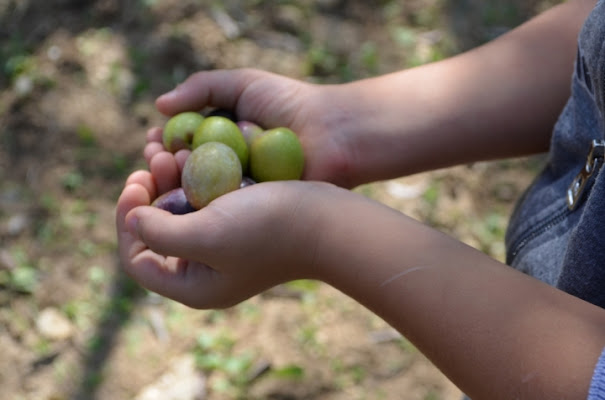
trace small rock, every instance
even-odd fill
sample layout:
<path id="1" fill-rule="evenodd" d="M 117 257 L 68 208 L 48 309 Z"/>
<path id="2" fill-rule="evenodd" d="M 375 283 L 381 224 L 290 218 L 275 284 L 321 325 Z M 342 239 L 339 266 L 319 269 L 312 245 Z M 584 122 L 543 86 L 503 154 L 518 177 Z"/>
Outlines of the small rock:
<path id="1" fill-rule="evenodd" d="M 73 327 L 71 323 L 60 311 L 55 308 L 50 307 L 43 310 L 39 315 L 36 321 L 36 326 L 39 333 L 44 337 L 50 340 L 63 340 L 67 339 L 73 335 Z"/>
<path id="2" fill-rule="evenodd" d="M 402 337 L 401 333 L 393 329 L 386 329 L 370 332 L 369 336 L 372 343 L 378 344 L 397 341 L 401 339 Z"/>
<path id="3" fill-rule="evenodd" d="M 59 46 L 55 45 L 53 45 L 48 48 L 47 52 L 47 56 L 51 61 L 55 62 L 59 60 L 61 58 L 62 54 L 62 50 Z"/>
<path id="4" fill-rule="evenodd" d="M 163 375 L 153 384 L 143 389 L 135 398 L 135 400 L 203 400 L 206 396 L 206 378 L 195 368 L 195 358 L 191 355 L 186 355 L 177 359 L 168 367 L 168 371 Z"/>
<path id="5" fill-rule="evenodd" d="M 163 313 L 159 309 L 151 308 L 148 313 L 148 319 L 151 327 L 155 335 L 160 343 L 167 343 L 170 336 L 168 331 L 166 327 L 165 320 Z"/>
<path id="6" fill-rule="evenodd" d="M 17 267 L 17 263 L 15 259 L 10 252 L 4 249 L 0 249 L 0 270 L 4 269 L 5 270 L 12 270 L 16 268 Z"/>
<path id="7" fill-rule="evenodd" d="M 18 76 L 14 84 L 14 90 L 18 97 L 25 97 L 31 93 L 34 88 L 34 84 L 33 79 L 29 76 L 23 74 Z"/>
<path id="8" fill-rule="evenodd" d="M 27 229 L 30 223 L 29 218 L 24 214 L 16 214 L 9 218 L 6 225 L 6 233 L 10 236 L 17 236 Z"/>
<path id="9" fill-rule="evenodd" d="M 421 196 L 425 189 L 422 185 L 412 185 L 406 184 L 399 182 L 393 181 L 389 181 L 386 185 L 386 189 L 390 196 L 399 199 L 415 199 Z"/>
<path id="10" fill-rule="evenodd" d="M 241 35 L 240 29 L 236 22 L 224 11 L 215 7 L 212 11 L 212 16 L 217 24 L 219 25 L 225 35 L 229 39 L 235 39 Z"/>

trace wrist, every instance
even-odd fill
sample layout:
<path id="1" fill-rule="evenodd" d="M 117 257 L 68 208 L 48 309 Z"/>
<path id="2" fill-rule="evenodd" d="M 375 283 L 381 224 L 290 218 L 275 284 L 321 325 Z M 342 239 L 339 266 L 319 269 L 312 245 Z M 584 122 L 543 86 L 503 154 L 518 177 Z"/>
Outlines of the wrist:
<path id="1" fill-rule="evenodd" d="M 440 167 L 437 163 L 445 157 L 433 157 L 436 135 L 448 131 L 447 116 L 439 107 L 440 98 L 437 91 L 427 88 L 433 72 L 424 67 L 423 69 L 405 70 L 383 76 L 366 79 L 336 86 L 332 93 L 328 92 L 334 105 L 330 109 L 330 124 L 327 124 L 329 131 L 342 131 L 348 159 L 348 171 L 352 187 L 365 183 L 394 178 Z"/>
<path id="2" fill-rule="evenodd" d="M 428 246 L 427 234 L 435 232 L 416 221 L 390 208 L 356 193 L 327 184 L 325 189 L 315 191 L 319 195 L 311 202 L 313 215 L 312 219 L 308 220 L 310 234 L 304 242 L 304 248 L 313 254 L 309 278 L 321 280 L 358 299 L 363 296 L 367 285 L 378 287 L 392 275 L 414 264 L 417 254 L 427 254 L 422 251 L 423 246 Z M 417 252 L 411 250 L 413 246 L 418 247 Z"/>

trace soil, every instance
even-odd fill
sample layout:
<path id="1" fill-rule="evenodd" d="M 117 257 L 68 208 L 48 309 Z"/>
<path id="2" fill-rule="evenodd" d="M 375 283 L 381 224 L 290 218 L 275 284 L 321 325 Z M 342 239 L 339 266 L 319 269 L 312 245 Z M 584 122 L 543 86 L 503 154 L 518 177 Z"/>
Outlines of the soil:
<path id="1" fill-rule="evenodd" d="M 3 399 L 131 399 L 161 378 L 173 361 L 184 355 L 193 355 L 206 388 L 202 399 L 459 399 L 460 391 L 401 336 L 367 310 L 329 286 L 314 282 L 297 282 L 274 288 L 233 308 L 221 311 L 195 311 L 142 290 L 121 273 L 115 253 L 114 205 L 129 172 L 146 167 L 141 155 L 146 130 L 167 120 L 153 106 L 154 99 L 197 70 L 251 66 L 314 82 L 336 83 L 385 73 L 447 56 L 487 41 L 544 8 L 548 3 L 535 1 L 491 2 L 429 0 L 368 2 L 352 0 L 260 1 L 148 0 L 122 2 L 115 0 L 0 0 L 0 187 L 0 385 Z M 467 165 L 359 187 L 355 190 L 432 225 L 497 258 L 503 259 L 502 237 L 511 208 L 542 163 L 538 157 Z M 44 328 L 41 317 L 47 310 L 58 311 L 58 320 Z"/>

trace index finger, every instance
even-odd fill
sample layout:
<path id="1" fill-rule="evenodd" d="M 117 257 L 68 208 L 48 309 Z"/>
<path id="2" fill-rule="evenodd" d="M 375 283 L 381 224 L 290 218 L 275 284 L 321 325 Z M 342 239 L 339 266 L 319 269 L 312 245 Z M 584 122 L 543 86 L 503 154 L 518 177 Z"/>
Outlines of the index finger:
<path id="1" fill-rule="evenodd" d="M 237 108 L 238 100 L 246 87 L 259 73 L 249 69 L 241 69 L 239 70 L 226 70 L 204 71 L 198 72 L 192 75 L 184 82 L 171 91 L 159 97 L 156 101 L 156 106 L 159 111 L 167 115 L 174 115 L 180 112 L 187 111 L 197 111 L 201 110 L 207 106 L 211 106 L 233 110 Z"/>

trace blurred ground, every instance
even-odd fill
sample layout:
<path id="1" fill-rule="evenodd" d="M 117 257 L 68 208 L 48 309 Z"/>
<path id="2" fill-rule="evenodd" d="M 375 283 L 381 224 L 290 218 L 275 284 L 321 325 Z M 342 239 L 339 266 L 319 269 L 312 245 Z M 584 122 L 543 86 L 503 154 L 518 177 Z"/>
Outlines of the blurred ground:
<path id="1" fill-rule="evenodd" d="M 0 385 L 3 399 L 152 399 L 150 385 L 176 380 L 171 387 L 196 388 L 200 399 L 395 399 L 446 400 L 459 398 L 460 392 L 405 340 L 392 332 L 384 322 L 330 287 L 314 282 L 296 282 L 273 289 L 229 310 L 200 312 L 145 293 L 119 272 L 115 252 L 113 207 L 128 172 L 144 167 L 141 154 L 146 129 L 166 121 L 153 107 L 153 99 L 196 70 L 252 66 L 315 82 L 345 82 L 441 59 L 493 38 L 548 6 L 546 1 L 415 0 L 411 1 L 302 0 L 298 1 L 110 0 L 0 0 L 0 354 Z M 539 158 L 468 165 L 365 186 L 355 189 L 447 232 L 497 258 L 503 259 L 502 237 L 512 205 L 540 166 Z"/>

